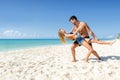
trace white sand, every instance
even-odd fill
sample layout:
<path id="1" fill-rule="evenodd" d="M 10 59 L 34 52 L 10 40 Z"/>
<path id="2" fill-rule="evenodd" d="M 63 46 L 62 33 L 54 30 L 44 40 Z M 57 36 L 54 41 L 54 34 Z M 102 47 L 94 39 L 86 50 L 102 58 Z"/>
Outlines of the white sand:
<path id="1" fill-rule="evenodd" d="M 70 45 L 55 46 L 36 48 L 30 49 L 20 50 L 5 52 L 1 52 L 0 55 L 0 80 L 120 80 L 120 41 L 118 40 L 117 39 L 116 43 L 111 46 L 106 45 L 94 44 L 93 45 L 94 48 L 102 58 L 104 60 L 99 62 L 93 55 L 90 56 L 89 61 L 91 63 L 85 63 L 84 60 L 85 55 L 86 57 L 87 49 L 83 47 L 78 47 L 76 50 L 76 57 L 78 61 L 76 62 L 70 62 L 72 61 L 72 57 L 70 49 Z"/>

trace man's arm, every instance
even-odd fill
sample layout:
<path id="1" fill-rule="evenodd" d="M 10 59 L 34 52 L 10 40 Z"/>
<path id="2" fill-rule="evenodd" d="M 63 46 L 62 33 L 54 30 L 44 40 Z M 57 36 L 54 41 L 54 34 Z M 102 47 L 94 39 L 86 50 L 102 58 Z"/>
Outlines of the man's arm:
<path id="1" fill-rule="evenodd" d="M 96 36 L 93 32 L 86 23 L 87 27 L 86 25 L 87 32 L 95 39 L 98 40 Z"/>
<path id="2" fill-rule="evenodd" d="M 84 27 L 84 25 L 80 25 L 74 33 L 73 35 L 75 35 L 79 32 L 81 32 L 81 31 Z"/>
<path id="3" fill-rule="evenodd" d="M 74 36 L 73 37 L 77 35 L 77 33 L 81 31 L 84 27 L 84 25 L 82 25 L 78 27 L 76 31 L 72 34 L 68 35 L 70 36 Z"/>
<path id="4" fill-rule="evenodd" d="M 68 36 L 68 34 L 64 36 L 67 38 L 74 38 L 78 35 L 76 34 L 81 31 L 84 27 L 84 25 L 82 25 L 78 27 L 76 31 L 75 31 L 74 30 L 74 26 L 72 29 L 73 32 L 74 31 L 74 32 L 73 34 L 69 34 Z"/>
<path id="5" fill-rule="evenodd" d="M 70 32 L 70 34 L 73 34 L 74 32 L 74 25 Z"/>

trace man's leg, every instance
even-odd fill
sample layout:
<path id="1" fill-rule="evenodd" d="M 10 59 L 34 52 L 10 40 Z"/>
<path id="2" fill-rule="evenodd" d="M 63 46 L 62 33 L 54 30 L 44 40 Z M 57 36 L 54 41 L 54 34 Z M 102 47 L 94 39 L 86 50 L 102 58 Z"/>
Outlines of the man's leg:
<path id="1" fill-rule="evenodd" d="M 74 43 L 73 43 L 71 47 L 71 50 L 73 58 L 73 62 L 76 62 L 77 61 L 76 58 L 75 48 L 79 46 L 78 44 Z"/>
<path id="2" fill-rule="evenodd" d="M 88 49 L 88 53 L 85 58 L 85 62 L 89 63 L 88 62 L 88 59 L 92 52 L 94 53 L 94 51 L 92 47 L 85 41 L 84 42 L 83 40 L 82 45 Z"/>
<path id="3" fill-rule="evenodd" d="M 91 53 L 99 59 L 97 60 L 101 60 L 101 59 L 95 50 L 93 50 L 95 51 Z M 88 44 L 93 48 L 91 43 Z"/>
<path id="4" fill-rule="evenodd" d="M 101 59 L 95 50 L 94 52 L 91 53 L 99 59 L 97 60 L 101 60 Z"/>

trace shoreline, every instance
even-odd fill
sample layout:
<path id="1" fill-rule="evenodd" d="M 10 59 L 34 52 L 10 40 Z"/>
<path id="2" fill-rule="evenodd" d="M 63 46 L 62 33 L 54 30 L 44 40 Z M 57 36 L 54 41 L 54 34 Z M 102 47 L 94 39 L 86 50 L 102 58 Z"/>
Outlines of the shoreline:
<path id="1" fill-rule="evenodd" d="M 5 52 L 14 51 L 27 49 L 37 48 L 48 47 L 53 46 L 57 46 L 68 45 L 72 45 L 72 44 L 74 41 L 73 42 L 69 40 L 66 44 L 58 43 L 60 44 L 55 44 L 51 45 L 53 44 L 47 45 L 42 45 L 38 46 L 40 45 L 34 46 L 30 46 L 32 47 L 28 46 L 24 47 L 26 46 L 22 47 L 12 48 L 11 49 L 7 48 L 9 49 L 4 49 L 0 51 L 0 53 L 4 52 L 3 53 Z M 112 41 L 116 40 L 117 42 L 117 39 L 112 39 L 114 40 L 101 40 L 104 41 Z M 92 44 L 94 44 L 93 42 Z M 16 40 L 17 40 L 17 39 L 16 38 Z M 24 39 L 23 38 L 23 40 L 24 40 Z M 27 40 L 28 40 L 28 39 L 27 38 Z M 1 45 L 1 47 L 2 47 L 2 46 Z"/>

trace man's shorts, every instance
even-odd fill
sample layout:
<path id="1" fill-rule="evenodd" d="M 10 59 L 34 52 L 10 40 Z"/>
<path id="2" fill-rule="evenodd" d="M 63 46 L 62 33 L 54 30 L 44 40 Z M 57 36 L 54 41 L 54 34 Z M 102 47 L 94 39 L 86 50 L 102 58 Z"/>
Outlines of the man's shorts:
<path id="1" fill-rule="evenodd" d="M 72 43 L 77 44 L 80 46 L 81 46 L 82 41 L 86 40 L 85 39 L 81 37 L 77 39 Z M 90 46 L 93 46 L 91 45 L 93 44 L 89 43 Z M 84 38 L 89 38 L 89 36 L 88 36 Z"/>

